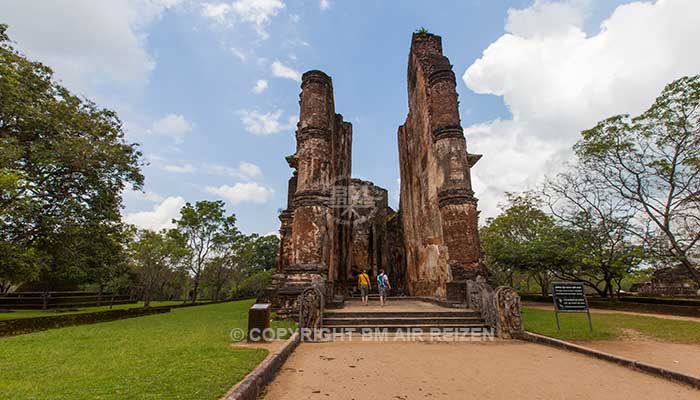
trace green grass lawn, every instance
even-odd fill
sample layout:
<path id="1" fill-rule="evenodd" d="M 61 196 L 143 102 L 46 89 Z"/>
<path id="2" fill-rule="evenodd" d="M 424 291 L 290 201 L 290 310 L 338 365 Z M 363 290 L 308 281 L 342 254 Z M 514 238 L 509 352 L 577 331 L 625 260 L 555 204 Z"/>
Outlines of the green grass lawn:
<path id="1" fill-rule="evenodd" d="M 15 310 L 11 312 L 0 312 L 0 320 L 6 319 L 25 318 L 30 318 L 52 316 L 72 314 L 106 311 L 110 310 L 109 306 L 100 306 L 98 307 L 82 307 L 78 308 L 78 311 L 62 311 L 55 309 L 51 309 L 46 311 L 38 310 Z M 143 307 L 143 302 L 139 302 L 135 303 L 114 305 L 111 309 L 123 309 Z M 181 301 L 152 301 L 151 306 L 153 307 L 169 305 L 178 305 L 184 303 Z"/>
<path id="2" fill-rule="evenodd" d="M 622 314 L 591 314 L 593 325 L 593 332 L 589 332 L 586 314 L 582 313 L 576 313 L 560 314 L 561 331 L 557 330 L 554 312 L 536 309 L 523 308 L 522 312 L 524 327 L 527 331 L 565 340 L 615 340 L 625 334 L 625 329 L 633 330 L 642 335 L 663 341 L 686 343 L 700 343 L 700 323 L 691 321 L 672 320 L 653 317 Z"/>
<path id="3" fill-rule="evenodd" d="M 217 399 L 257 365 L 268 353 L 264 349 L 231 348 L 230 330 L 234 328 L 245 328 L 247 324 L 247 311 L 253 300 L 176 309 L 169 313 L 95 324 L 56 329 L 0 339 L 0 392 L 3 398 L 23 399 Z M 293 327 L 292 322 L 275 322 L 274 326 Z"/>

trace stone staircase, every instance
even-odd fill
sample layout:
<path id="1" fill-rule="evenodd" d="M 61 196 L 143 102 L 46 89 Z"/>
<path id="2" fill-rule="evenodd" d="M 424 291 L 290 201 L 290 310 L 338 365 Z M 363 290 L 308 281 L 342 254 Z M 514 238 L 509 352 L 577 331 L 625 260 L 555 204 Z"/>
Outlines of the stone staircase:
<path id="1" fill-rule="evenodd" d="M 446 309 L 445 311 L 357 311 L 350 312 L 346 311 L 325 311 L 323 321 L 323 327 L 335 332 L 341 332 L 345 331 L 361 333 L 370 331 L 391 332 L 419 332 L 428 333 L 440 331 L 447 332 L 459 332 L 472 331 L 476 333 L 480 333 L 490 328 L 481 317 L 480 313 L 469 309 L 453 310 Z"/>

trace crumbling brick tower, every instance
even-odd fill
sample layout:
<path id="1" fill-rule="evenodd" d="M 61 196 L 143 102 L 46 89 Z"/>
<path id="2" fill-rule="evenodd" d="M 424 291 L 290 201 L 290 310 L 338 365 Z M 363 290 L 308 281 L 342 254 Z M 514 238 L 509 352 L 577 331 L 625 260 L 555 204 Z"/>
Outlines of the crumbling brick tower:
<path id="1" fill-rule="evenodd" d="M 335 223 L 339 218 L 341 210 L 330 207 L 331 193 L 338 192 L 347 196 L 351 169 L 351 155 L 352 127 L 350 123 L 344 122 L 341 115 L 335 113 L 331 78 L 323 72 L 314 70 L 305 73 L 302 77 L 300 100 L 300 114 L 296 134 L 297 152 L 286 159 L 295 171 L 289 181 L 287 209 L 281 213 L 281 246 L 277 269 L 268 297 L 280 315 L 293 314 L 297 308 L 296 302 L 298 294 L 315 280 L 333 280 L 340 270 L 344 271 L 349 245 L 349 226 Z"/>
<path id="2" fill-rule="evenodd" d="M 442 53 L 441 37 L 426 33 L 414 33 L 408 61 L 408 86 L 409 112 L 405 123 L 398 130 L 401 185 L 400 206 L 406 253 L 408 291 L 412 295 L 447 297 L 449 282 L 461 282 L 484 273 L 479 239 L 477 203 L 471 186 L 470 169 L 481 156 L 468 153 L 459 115 L 455 76 L 448 59 Z"/>

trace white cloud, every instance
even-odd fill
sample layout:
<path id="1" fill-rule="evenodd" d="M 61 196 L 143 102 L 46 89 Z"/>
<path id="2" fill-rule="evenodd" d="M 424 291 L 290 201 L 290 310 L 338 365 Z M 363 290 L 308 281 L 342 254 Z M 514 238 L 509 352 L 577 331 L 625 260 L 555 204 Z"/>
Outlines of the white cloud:
<path id="1" fill-rule="evenodd" d="M 588 2 L 571 0 L 566 2 L 537 1 L 532 7 L 522 10 L 511 10 L 506 25 L 508 32 L 492 43 L 466 71 L 462 79 L 474 92 L 502 96 L 513 118 L 474 125 L 465 129 L 470 151 L 485 155 L 473 170 L 474 187 L 481 200 L 480 205 L 486 216 L 495 215 L 497 203 L 503 199 L 503 191 L 524 190 L 540 181 L 544 175 L 555 173 L 564 161 L 571 157 L 571 147 L 579 138 L 582 130 L 592 127 L 597 121 L 618 113 L 638 114 L 648 107 L 666 84 L 684 75 L 700 73 L 700 53 L 690 50 L 700 48 L 699 0 L 660 0 L 654 3 L 635 2 L 619 6 L 602 24 L 600 32 L 588 38 L 582 29 Z"/>
<path id="2" fill-rule="evenodd" d="M 231 25 L 236 21 L 241 21 L 251 23 L 261 38 L 266 39 L 270 36 L 265 29 L 270 22 L 271 18 L 277 15 L 286 6 L 282 0 L 240 0 L 229 3 L 205 3 L 202 5 L 201 16 L 212 19 L 218 22 Z"/>
<path id="3" fill-rule="evenodd" d="M 21 0 L 1 0 L 0 5 L 2 12 L 2 22 L 9 25 L 9 34 L 20 49 L 32 59 L 36 59 L 52 67 L 58 79 L 74 91 L 95 96 L 91 92 L 96 86 L 108 82 L 117 82 L 123 84 L 141 84 L 147 82 L 150 73 L 157 63 L 147 51 L 145 29 L 166 10 L 177 5 L 180 0 L 164 1 L 151 0 L 98 2 L 90 0 L 44 1 L 38 7 L 36 2 Z"/>
<path id="4" fill-rule="evenodd" d="M 238 110 L 237 112 L 246 130 L 250 133 L 257 135 L 266 135 L 278 133 L 287 130 L 292 130 L 295 128 L 297 118 L 293 116 L 288 117 L 287 122 L 281 121 L 280 120 L 284 111 L 280 110 L 272 111 L 274 112 L 261 113 L 255 110 Z"/>
<path id="5" fill-rule="evenodd" d="M 154 192 L 136 190 L 130 189 L 132 190 L 125 190 L 123 193 L 123 198 L 128 201 L 133 199 L 138 200 L 152 202 L 161 202 L 165 199 L 163 197 Z"/>
<path id="6" fill-rule="evenodd" d="M 207 192 L 221 197 L 231 201 L 234 205 L 244 202 L 249 202 L 261 204 L 267 202 L 272 196 L 274 192 L 272 189 L 253 182 L 249 183 L 236 183 L 232 186 L 224 185 L 217 187 L 206 187 Z"/>
<path id="7" fill-rule="evenodd" d="M 237 168 L 235 168 L 214 164 L 206 164 L 205 167 L 210 173 L 232 176 L 238 179 L 247 180 L 260 177 L 263 175 L 260 167 L 252 163 L 242 161 Z"/>
<path id="8" fill-rule="evenodd" d="M 295 81 L 300 82 L 301 80 L 301 73 L 294 69 L 285 65 L 278 61 L 274 61 L 271 65 L 271 70 L 273 75 L 277 77 L 295 80 Z"/>
<path id="9" fill-rule="evenodd" d="M 143 229 L 157 230 L 175 227 L 171 219 L 179 217 L 180 209 L 184 206 L 185 202 L 184 198 L 180 197 L 168 197 L 158 204 L 154 205 L 151 211 L 147 211 L 135 212 L 127 214 L 124 219 L 127 223 L 135 225 Z"/>
<path id="10" fill-rule="evenodd" d="M 254 93 L 259 94 L 266 90 L 268 87 L 268 82 L 265 80 L 261 79 L 256 81 L 256 83 L 252 90 Z"/>
<path id="11" fill-rule="evenodd" d="M 227 16 L 231 11 L 231 5 L 226 3 L 219 3 L 215 4 L 209 3 L 203 3 L 201 11 L 201 16 L 212 19 L 220 23 L 226 22 Z"/>
<path id="12" fill-rule="evenodd" d="M 582 28 L 590 4 L 590 0 L 572 0 L 557 2 L 553 2 L 545 0 L 535 0 L 534 4 L 530 7 L 525 9 L 508 9 L 508 16 L 505 29 L 512 34 L 527 38 L 537 36 L 541 36 L 565 34 L 569 31 Z"/>
<path id="13" fill-rule="evenodd" d="M 158 135 L 167 136 L 173 138 L 178 143 L 182 143 L 186 134 L 192 130 L 192 124 L 181 115 L 169 114 L 154 122 L 148 132 Z"/>
<path id="14" fill-rule="evenodd" d="M 243 62 L 247 61 L 247 56 L 244 52 L 237 48 L 233 47 L 231 47 L 230 50 L 239 60 Z"/>
<path id="15" fill-rule="evenodd" d="M 329 0 L 320 0 L 319 5 L 320 9 L 322 10 L 326 10 L 330 8 L 331 6 L 331 4 Z"/>
<path id="16" fill-rule="evenodd" d="M 242 161 L 239 165 L 239 170 L 242 175 L 249 178 L 253 178 L 262 176 L 262 172 L 260 168 L 255 164 Z"/>
<path id="17" fill-rule="evenodd" d="M 162 166 L 162 169 L 169 172 L 178 173 L 193 173 L 195 170 L 194 166 L 190 164 L 179 165 L 171 164 L 167 164 Z"/>

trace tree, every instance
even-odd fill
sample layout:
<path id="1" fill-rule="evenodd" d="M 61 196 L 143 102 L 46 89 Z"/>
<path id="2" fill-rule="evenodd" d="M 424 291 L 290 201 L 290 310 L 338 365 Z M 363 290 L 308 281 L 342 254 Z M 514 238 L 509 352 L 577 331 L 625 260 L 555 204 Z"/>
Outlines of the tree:
<path id="1" fill-rule="evenodd" d="M 629 231 L 631 222 L 635 211 L 628 202 L 614 195 L 605 184 L 579 166 L 571 168 L 567 171 L 547 180 L 544 186 L 544 194 L 555 217 L 574 232 L 574 239 L 571 253 L 575 262 L 571 268 L 566 268 L 553 272 L 559 277 L 581 281 L 597 291 L 600 296 L 612 298 L 614 285 L 621 291 L 621 280 L 638 267 L 643 255 L 641 248 L 631 242 Z"/>
<path id="2" fill-rule="evenodd" d="M 202 274 L 206 265 L 227 243 L 237 240 L 241 234 L 235 226 L 236 219 L 235 215 L 225 216 L 224 205 L 222 201 L 206 201 L 198 201 L 194 206 L 188 202 L 181 210 L 179 219 L 173 220 L 189 251 L 188 260 L 186 267 L 193 279 L 193 287 L 191 299 L 192 303 L 196 301 Z"/>
<path id="3" fill-rule="evenodd" d="M 52 69 L 40 63 L 30 61 L 13 48 L 6 33 L 7 25 L 0 25 L 0 242 L 11 254 L 3 263 L 0 280 L 16 282 L 18 275 L 6 272 L 17 270 L 27 271 L 25 277 L 77 278 L 86 274 L 85 254 L 78 253 L 86 244 L 78 241 L 91 238 L 82 229 L 118 224 L 120 220 L 121 191 L 128 186 L 140 188 L 143 182 L 141 172 L 141 153 L 136 150 L 136 145 L 125 141 L 121 122 L 113 111 L 100 108 L 90 101 L 76 96 L 52 80 Z"/>
<path id="4" fill-rule="evenodd" d="M 212 301 L 219 301 L 223 288 L 230 282 L 232 271 L 226 258 L 220 256 L 210 259 L 205 265 L 203 273 L 203 281 L 210 290 Z"/>
<path id="5" fill-rule="evenodd" d="M 274 235 L 259 236 L 256 234 L 252 234 L 250 238 L 254 251 L 249 261 L 249 269 L 254 272 L 273 269 L 275 266 L 277 255 L 280 245 L 280 241 L 278 237 Z"/>
<path id="6" fill-rule="evenodd" d="M 137 237 L 130 247 L 131 258 L 134 263 L 143 297 L 145 307 L 149 307 L 154 294 L 166 284 L 168 273 L 173 271 L 188 255 L 187 250 L 181 236 L 172 231 L 153 232 L 148 230 L 138 231 Z"/>
<path id="7" fill-rule="evenodd" d="M 14 285 L 24 281 L 38 279 L 38 274 L 40 261 L 34 248 L 27 248 L 7 242 L 0 242 L 0 254 L 3 254 L 0 258 L 0 294 L 7 293 Z"/>
<path id="8" fill-rule="evenodd" d="M 700 76 L 681 78 L 668 85 L 650 108 L 638 117 L 631 118 L 627 115 L 617 115 L 600 122 L 594 127 L 582 133 L 582 138 L 574 148 L 584 168 L 594 174 L 621 198 L 629 202 L 636 212 L 635 229 L 629 230 L 645 244 L 646 249 L 668 265 L 678 264 L 683 266 L 696 283 L 700 286 L 700 272 L 694 255 L 698 254 L 700 235 Z"/>
<path id="9" fill-rule="evenodd" d="M 501 206 L 502 212 L 498 217 L 488 219 L 486 225 L 481 231 L 481 238 L 487 262 L 500 268 L 509 276 L 518 271 L 526 271 L 537 281 L 543 295 L 547 295 L 552 276 L 551 271 L 563 269 L 571 264 L 569 245 L 571 241 L 571 233 L 555 224 L 553 218 L 540 209 L 541 200 L 533 193 L 526 193 L 519 195 L 507 193 L 507 204 Z"/>

